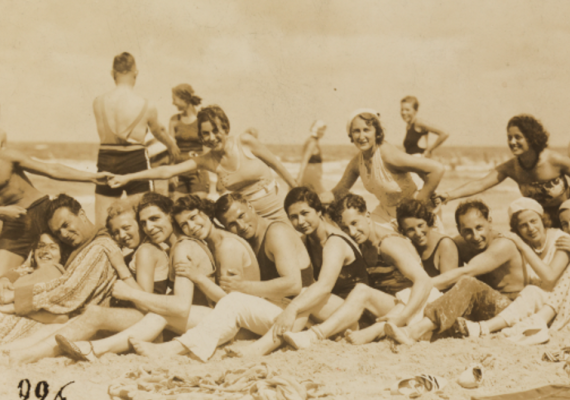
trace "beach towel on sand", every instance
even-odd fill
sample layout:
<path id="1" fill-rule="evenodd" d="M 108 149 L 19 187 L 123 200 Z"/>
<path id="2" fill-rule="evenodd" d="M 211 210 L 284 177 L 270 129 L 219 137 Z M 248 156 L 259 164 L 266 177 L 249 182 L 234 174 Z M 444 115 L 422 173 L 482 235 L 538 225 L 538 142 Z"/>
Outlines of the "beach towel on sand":
<path id="1" fill-rule="evenodd" d="M 472 396 L 471 400 L 566 400 L 570 399 L 570 385 L 548 385 L 542 387 L 531 389 L 523 392 L 519 392 L 500 395 L 488 396 Z"/>
<path id="2" fill-rule="evenodd" d="M 248 400 L 301 400 L 318 398 L 332 395 L 320 385 L 308 380 L 299 383 L 294 377 L 283 374 L 279 374 L 265 363 L 254 363 L 239 369 L 229 370 L 212 375 L 208 374 L 203 376 L 186 376 L 182 374 L 174 374 L 164 369 L 159 369 L 148 371 L 141 368 L 135 371 L 130 372 L 110 385 L 108 392 L 112 400 L 235 400 L 239 399 Z"/>
<path id="3" fill-rule="evenodd" d="M 15 290 L 15 308 L 18 315 L 12 314 L 0 314 L 0 344 L 8 343 L 27 336 L 41 328 L 43 324 L 22 316 L 41 310 L 45 310 L 54 314 L 65 315 L 73 315 L 86 305 L 90 304 L 101 305 L 108 305 L 111 297 L 112 288 L 117 276 L 109 258 L 109 254 L 115 254 L 120 251 L 116 244 L 108 235 L 99 233 L 91 242 L 72 254 L 66 265 L 66 272 L 60 277 L 51 281 L 30 285 Z"/>

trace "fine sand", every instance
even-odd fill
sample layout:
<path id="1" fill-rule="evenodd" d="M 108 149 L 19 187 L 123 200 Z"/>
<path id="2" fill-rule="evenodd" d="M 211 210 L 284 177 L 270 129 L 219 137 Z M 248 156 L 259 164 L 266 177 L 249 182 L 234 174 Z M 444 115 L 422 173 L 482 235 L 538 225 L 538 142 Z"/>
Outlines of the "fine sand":
<path id="1" fill-rule="evenodd" d="M 294 351 L 287 347 L 259 360 L 284 373 L 288 373 L 302 380 L 310 378 L 336 393 L 334 398 L 351 399 L 405 398 L 391 395 L 388 389 L 396 380 L 416 374 L 427 373 L 445 378 L 450 382 L 440 395 L 424 394 L 422 399 L 470 399 L 472 395 L 491 395 L 528 389 L 543 385 L 568 382 L 568 375 L 563 368 L 563 363 L 548 363 L 540 360 L 545 350 L 553 351 L 570 344 L 567 331 L 555 333 L 548 344 L 531 347 L 520 347 L 494 335 L 487 338 L 474 340 L 444 339 L 431 343 L 424 342 L 409 346 L 396 346 L 390 340 L 354 347 L 343 340 L 339 342 L 325 341 L 308 350 Z M 63 357 L 43 360 L 35 364 L 10 368 L 0 367 L 0 399 L 19 399 L 18 385 L 22 379 L 28 379 L 32 385 L 31 399 L 35 398 L 34 390 L 40 380 L 49 383 L 49 394 L 44 398 L 53 400 L 60 387 L 74 380 L 63 392 L 68 400 L 93 399 L 106 399 L 109 382 L 127 372 L 141 367 L 150 369 L 165 368 L 173 373 L 204 374 L 238 367 L 256 360 L 222 359 L 223 350 L 218 350 L 210 363 L 203 364 L 183 356 L 154 361 L 135 355 L 104 355 L 97 364 L 75 363 Z M 507 230 L 506 208 L 510 202 L 519 196 L 516 184 L 507 183 L 480 196 L 491 206 L 496 227 Z M 87 184 L 69 184 L 33 177 L 34 183 L 42 190 L 51 194 L 64 191 L 85 201 L 86 210 L 92 214 L 92 186 Z M 483 362 L 485 383 L 478 389 L 463 389 L 455 381 L 465 368 L 473 362 Z M 465 173 L 447 173 L 442 184 L 442 189 L 452 188 L 478 175 Z M 334 166 L 325 166 L 325 185 L 330 188 L 340 177 L 342 170 L 336 162 Z M 445 207 L 443 220 L 449 233 L 455 234 L 453 214 L 457 201 Z M 364 194 L 362 186 L 358 183 L 354 192 Z M 375 200 L 366 194 L 367 201 L 373 206 Z M 244 340 L 237 345 L 247 344 Z"/>

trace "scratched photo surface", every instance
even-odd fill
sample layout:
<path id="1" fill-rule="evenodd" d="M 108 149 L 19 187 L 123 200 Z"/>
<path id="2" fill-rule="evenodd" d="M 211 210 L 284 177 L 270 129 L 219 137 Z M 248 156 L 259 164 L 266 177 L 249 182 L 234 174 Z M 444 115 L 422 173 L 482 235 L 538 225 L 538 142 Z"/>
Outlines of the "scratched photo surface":
<path id="1" fill-rule="evenodd" d="M 379 111 L 386 141 L 401 148 L 407 128 L 400 114 L 400 99 L 411 94 L 420 101 L 418 116 L 449 134 L 448 140 L 431 155 L 446 168 L 437 192 L 444 192 L 486 175 L 493 167 L 513 157 L 507 143 L 507 123 L 511 117 L 524 113 L 537 117 L 548 131 L 550 149 L 566 156 L 569 139 L 570 1 L 404 1 L 344 0 L 241 1 L 153 0 L 43 1 L 24 0 L 0 3 L 0 128 L 7 133 L 7 146 L 37 160 L 67 165 L 82 171 L 96 172 L 99 143 L 92 100 L 115 87 L 111 73 L 113 57 L 125 51 L 134 55 L 138 72 L 135 91 L 157 107 L 159 123 L 167 127 L 171 116 L 179 112 L 172 102 L 172 88 L 181 83 L 190 84 L 204 105 L 219 104 L 229 116 L 233 136 L 255 127 L 259 140 L 275 154 L 294 178 L 299 172 L 303 147 L 315 119 L 325 121 L 328 129 L 320 142 L 323 160 L 322 186 L 329 191 L 339 182 L 350 160 L 359 153 L 346 134 L 346 118 L 356 108 L 371 108 Z M 446 379 L 448 384 L 439 395 L 424 393 L 423 398 L 467 399 L 525 390 L 569 381 L 563 363 L 542 362 L 542 354 L 570 345 L 567 329 L 552 333 L 548 344 L 523 348 L 495 335 L 474 339 L 445 339 L 406 346 L 386 340 L 355 346 L 340 336 L 297 352 L 286 345 L 266 357 L 231 358 L 221 346 L 207 364 L 185 355 L 154 360 L 131 353 L 102 355 L 97 362 L 76 362 L 62 356 L 27 364 L 14 363 L 7 351 L 1 352 L 0 399 L 216 399 L 242 398 L 258 381 L 272 377 L 317 384 L 308 395 L 334 399 L 391 399 L 390 387 L 400 379 L 426 373 Z M 66 182 L 28 173 L 29 180 L 40 192 L 53 196 L 63 192 L 78 199 L 91 222 L 95 217 L 95 184 Z M 506 207 L 521 195 L 517 184 L 510 179 L 477 196 L 490 206 L 493 226 L 502 233 L 510 230 Z M 463 389 L 456 380 L 473 363 L 483 364 L 484 382 L 478 389 Z M 225 372 L 232 371 L 236 377 L 248 370 L 254 374 L 240 383 L 239 391 L 223 391 L 218 383 Z M 442 219 L 447 235 L 456 236 L 455 201 L 442 206 Z M 176 390 L 182 381 L 193 382 L 210 374 L 210 391 Z M 153 165 L 165 164 L 165 148 L 148 134 Z M 379 202 L 358 179 L 352 191 L 364 197 L 371 211 Z M 256 338 L 245 331 L 233 344 L 238 350 Z M 156 180 L 157 191 L 168 194 L 168 183 Z M 279 381 L 294 394 L 285 399 L 308 398 Z M 289 186 L 278 178 L 282 200 Z M 10 350 L 8 343 L 0 343 L 0 350 Z M 112 333 L 98 332 L 97 339 Z M 428 144 L 437 138 L 428 135 Z"/>

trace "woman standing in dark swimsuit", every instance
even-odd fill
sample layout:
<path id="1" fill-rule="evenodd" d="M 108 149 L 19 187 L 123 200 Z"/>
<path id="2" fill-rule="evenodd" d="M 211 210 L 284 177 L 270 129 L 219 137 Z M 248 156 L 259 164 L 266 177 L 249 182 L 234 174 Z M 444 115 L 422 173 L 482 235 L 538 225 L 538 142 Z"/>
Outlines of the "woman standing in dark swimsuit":
<path id="1" fill-rule="evenodd" d="M 570 173 L 570 158 L 548 149 L 548 133 L 537 119 L 530 115 L 521 114 L 510 119 L 507 126 L 507 138 L 509 147 L 514 157 L 496 167 L 486 176 L 480 179 L 472 181 L 460 187 L 445 193 L 436 193 L 433 197 L 438 198 L 446 202 L 480 193 L 497 185 L 507 178 L 513 179 L 518 185 L 522 195 L 536 200 L 544 209 L 554 228 L 561 228 L 557 214 L 559 206 L 566 200 L 570 198 L 570 188 L 566 178 Z"/>
<path id="2" fill-rule="evenodd" d="M 201 104 L 201 98 L 195 95 L 192 87 L 187 84 L 180 84 L 172 89 L 173 105 L 177 107 L 180 113 L 172 116 L 169 125 L 169 134 L 174 137 L 180 150 L 180 158 L 171 161 L 176 164 L 203 153 L 203 147 L 198 134 L 197 112 L 196 107 Z M 180 175 L 171 179 L 169 183 L 169 194 L 173 201 L 177 200 L 180 197 L 190 194 L 195 194 L 204 199 L 209 192 L 210 179 L 208 173 L 202 169 L 197 171 Z"/>
<path id="3" fill-rule="evenodd" d="M 419 107 L 419 103 L 416 97 L 412 96 L 407 96 L 401 100 L 401 116 L 407 125 L 406 135 L 403 143 L 406 153 L 413 155 L 416 154 L 423 155 L 423 157 L 431 158 L 433 151 L 444 143 L 449 136 L 449 134 L 419 120 L 416 116 Z M 427 143 L 427 136 L 430 132 L 438 136 L 437 140 L 431 145 L 427 144 L 427 147 L 423 148 L 419 146 L 419 141 L 425 135 Z"/>
<path id="4" fill-rule="evenodd" d="M 397 208 L 397 219 L 400 232 L 410 240 L 420 256 L 422 260 L 422 264 L 427 274 L 432 278 L 452 269 L 456 268 L 460 265 L 458 249 L 456 244 L 451 237 L 445 235 L 434 229 L 435 216 L 427 208 L 423 203 L 414 199 L 406 199 Z"/>

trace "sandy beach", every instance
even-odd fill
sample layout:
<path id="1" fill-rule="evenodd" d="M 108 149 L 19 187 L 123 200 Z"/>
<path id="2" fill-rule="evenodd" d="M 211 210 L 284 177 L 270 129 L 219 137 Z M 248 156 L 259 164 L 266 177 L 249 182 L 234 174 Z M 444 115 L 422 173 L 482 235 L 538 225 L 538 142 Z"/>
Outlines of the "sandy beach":
<path id="1" fill-rule="evenodd" d="M 223 350 L 218 350 L 212 360 L 206 364 L 181 356 L 155 361 L 132 354 L 123 355 L 105 354 L 97 364 L 77 363 L 62 357 L 43 360 L 35 364 L 2 369 L 0 376 L 0 399 L 17 399 L 20 380 L 28 379 L 34 388 L 39 381 L 48 381 L 51 400 L 61 386 L 73 381 L 63 392 L 69 400 L 106 398 L 109 383 L 127 372 L 141 368 L 152 370 L 163 368 L 173 374 L 202 375 L 239 367 L 252 362 L 265 362 L 275 369 L 301 379 L 310 379 L 323 384 L 335 394 L 336 399 L 363 399 L 394 398 L 387 389 L 398 379 L 421 373 L 436 375 L 448 379 L 449 383 L 440 395 L 428 394 L 421 396 L 426 399 L 468 399 L 473 395 L 491 395 L 527 389 L 548 384 L 568 382 L 568 375 L 563 368 L 563 363 L 548 363 L 540 360 L 545 350 L 553 351 L 570 344 L 566 331 L 554 335 L 549 344 L 532 347 L 519 347 L 504 339 L 493 335 L 487 338 L 474 340 L 444 339 L 431 343 L 424 342 L 411 346 L 397 346 L 388 340 L 356 347 L 342 340 L 338 342 L 326 341 L 308 350 L 296 351 L 286 347 L 262 359 L 222 359 Z M 494 222 L 499 231 L 508 229 L 506 206 L 519 195 L 516 184 L 508 182 L 479 196 L 490 205 Z M 93 185 L 50 181 L 44 178 L 33 176 L 32 180 L 37 187 L 49 193 L 65 192 L 78 198 L 84 205 L 91 218 L 93 214 Z M 457 377 L 473 362 L 481 362 L 484 367 L 485 382 L 478 390 L 462 389 L 456 382 Z M 442 189 L 454 187 L 466 179 L 480 176 L 484 171 L 464 171 L 447 171 L 442 183 Z M 346 162 L 325 162 L 325 186 L 331 188 L 340 177 Z M 453 213 L 457 203 L 451 203 L 444 208 L 444 223 L 449 234 L 456 234 Z M 354 191 L 365 196 L 370 207 L 375 207 L 375 200 L 358 181 Z M 296 173 L 297 163 L 285 163 L 292 173 Z M 245 340 L 237 345 L 248 344 Z"/>

